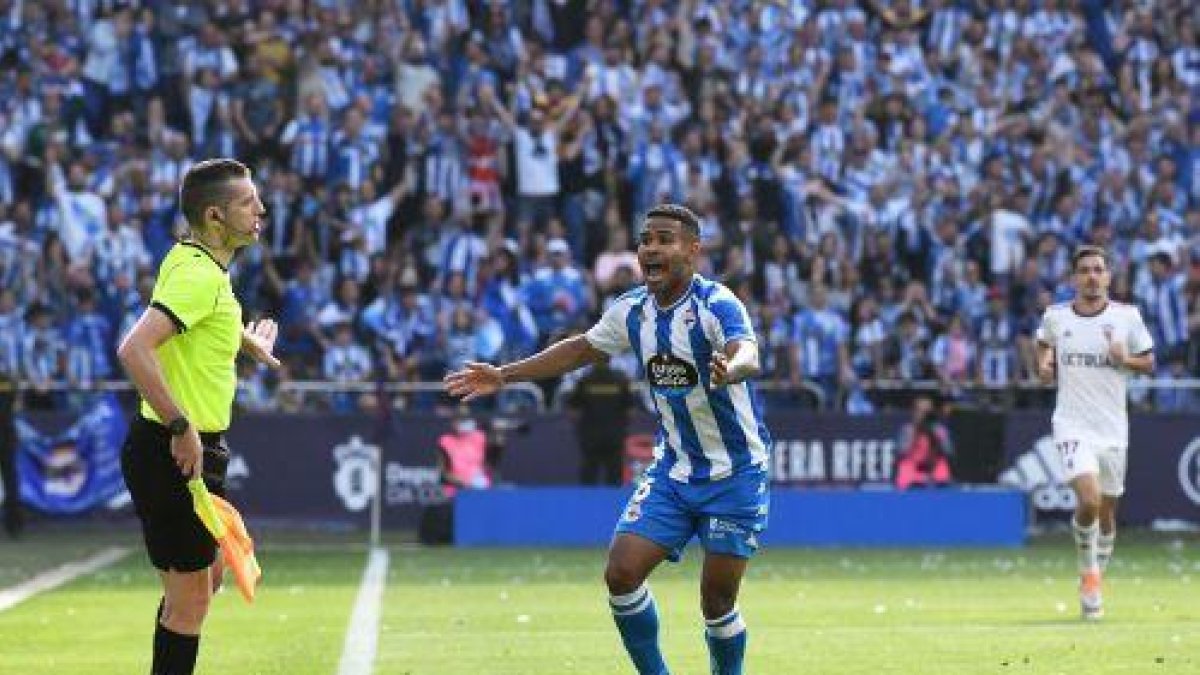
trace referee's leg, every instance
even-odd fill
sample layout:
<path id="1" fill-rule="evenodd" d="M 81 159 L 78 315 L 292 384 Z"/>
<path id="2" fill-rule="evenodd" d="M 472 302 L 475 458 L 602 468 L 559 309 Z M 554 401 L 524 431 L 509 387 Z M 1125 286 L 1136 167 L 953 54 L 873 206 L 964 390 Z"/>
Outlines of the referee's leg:
<path id="1" fill-rule="evenodd" d="M 212 583 L 209 567 L 195 572 L 159 571 L 164 593 L 159 621 L 155 635 L 152 675 L 172 675 L 193 673 L 197 657 L 201 629 L 208 612 L 212 595 Z"/>
<path id="2" fill-rule="evenodd" d="M 186 675 L 194 672 L 199 646 L 201 628 L 208 611 L 213 590 L 212 566 L 216 556 L 215 542 L 194 513 L 186 483 L 170 453 L 170 435 L 162 426 L 136 417 L 131 424 L 128 440 L 122 454 L 123 473 L 140 520 L 149 558 L 159 573 L 163 591 L 154 633 L 152 674 L 157 675 Z"/>

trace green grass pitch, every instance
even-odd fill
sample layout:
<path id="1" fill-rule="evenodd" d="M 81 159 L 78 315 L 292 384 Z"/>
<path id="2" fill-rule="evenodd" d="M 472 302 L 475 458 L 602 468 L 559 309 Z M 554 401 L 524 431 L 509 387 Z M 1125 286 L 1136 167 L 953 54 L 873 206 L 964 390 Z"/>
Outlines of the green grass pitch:
<path id="1" fill-rule="evenodd" d="M 1200 673 L 1200 543 L 1195 536 L 1123 536 L 1106 582 L 1107 618 L 1096 624 L 1077 619 L 1072 550 L 1064 533 L 1016 550 L 765 550 L 753 563 L 740 603 L 750 629 L 749 675 L 856 673 Z M 394 543 L 381 618 L 375 673 L 417 675 L 532 675 L 570 673 L 609 675 L 631 672 L 607 611 L 601 578 L 603 550 L 436 550 Z M 365 547 L 340 540 L 266 537 L 260 555 L 266 574 L 257 604 L 247 607 L 232 589 L 217 598 L 202 642 L 199 674 L 334 674 L 365 560 Z M 125 561 L 0 613 L 0 673 L 35 674 L 147 673 L 157 580 L 138 548 Z M 683 564 L 663 566 L 651 580 L 662 616 L 662 637 L 667 660 L 676 675 L 706 674 L 707 660 L 698 608 L 698 551 L 692 548 Z M 59 533 L 0 545 L 0 587 L 8 586 L 41 569 L 82 556 L 112 541 Z M 116 542 L 137 547 L 132 537 Z"/>

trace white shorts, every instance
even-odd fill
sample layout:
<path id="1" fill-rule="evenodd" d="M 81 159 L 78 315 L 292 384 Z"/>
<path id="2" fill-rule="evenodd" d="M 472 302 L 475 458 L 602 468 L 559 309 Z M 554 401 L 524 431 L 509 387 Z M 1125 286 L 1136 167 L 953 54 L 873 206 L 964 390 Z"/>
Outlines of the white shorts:
<path id="1" fill-rule="evenodd" d="M 1058 449 L 1064 471 L 1065 480 L 1069 482 L 1082 475 L 1093 474 L 1098 476 L 1101 494 L 1110 497 L 1120 497 L 1124 494 L 1127 459 L 1127 446 L 1108 443 L 1102 443 L 1094 440 L 1056 433 L 1054 437 L 1055 447 Z"/>

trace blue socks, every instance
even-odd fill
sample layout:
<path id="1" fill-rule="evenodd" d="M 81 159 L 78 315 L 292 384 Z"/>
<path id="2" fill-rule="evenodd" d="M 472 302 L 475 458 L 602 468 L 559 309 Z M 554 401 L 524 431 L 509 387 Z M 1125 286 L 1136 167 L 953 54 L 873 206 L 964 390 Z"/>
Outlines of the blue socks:
<path id="1" fill-rule="evenodd" d="M 706 620 L 706 639 L 710 652 L 711 674 L 716 675 L 741 675 L 743 671 L 743 663 L 747 640 L 746 626 L 736 606 L 734 609 L 724 616 L 717 619 Z"/>
<path id="2" fill-rule="evenodd" d="M 621 637 L 639 675 L 670 675 L 659 648 L 658 637 L 659 621 L 654 597 L 649 588 L 644 584 L 628 595 L 610 597 L 609 602 Z M 734 607 L 729 613 L 719 618 L 706 621 L 706 639 L 709 649 L 712 675 L 742 675 L 747 641 L 747 630 L 738 608 Z"/>
<path id="3" fill-rule="evenodd" d="M 609 602 L 614 615 L 614 619 L 630 657 L 640 675 L 670 675 L 659 648 L 658 637 L 659 622 L 654 598 L 648 587 L 644 584 L 628 595 L 610 597 Z"/>

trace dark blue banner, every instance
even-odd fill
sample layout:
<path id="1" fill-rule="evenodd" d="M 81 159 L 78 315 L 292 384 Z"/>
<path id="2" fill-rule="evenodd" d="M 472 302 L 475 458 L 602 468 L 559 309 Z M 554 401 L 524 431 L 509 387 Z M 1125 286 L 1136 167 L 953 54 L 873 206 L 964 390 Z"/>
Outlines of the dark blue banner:
<path id="1" fill-rule="evenodd" d="M 41 431 L 22 415 L 15 419 L 18 439 L 17 460 L 21 497 L 27 505 L 49 514 L 77 514 L 108 502 L 125 491 L 120 469 L 119 454 L 127 432 L 127 417 L 113 394 L 99 395 L 94 404 L 62 433 L 48 433 Z"/>
<path id="2" fill-rule="evenodd" d="M 248 518 L 365 527 L 377 484 L 382 486 L 385 527 L 413 528 L 425 507 L 444 502 L 437 473 L 437 437 L 453 428 L 451 419 L 418 413 L 399 413 L 385 420 L 365 416 L 256 414 L 237 417 L 229 434 L 232 455 L 228 480 L 231 499 Z M 119 503 L 122 492 L 118 455 L 127 420 L 111 399 L 103 399 L 79 420 L 56 414 L 18 418 L 22 498 L 31 506 L 49 513 L 70 514 Z M 897 432 L 910 417 L 901 414 L 860 417 L 843 415 L 775 412 L 769 420 L 775 439 L 771 473 L 778 489 L 887 489 L 892 484 Z M 1049 436 L 1049 411 L 995 413 L 995 424 L 981 418 L 955 431 L 957 446 L 955 473 L 960 482 L 998 483 L 1027 493 L 1032 511 L 1040 517 L 1068 514 L 1075 505 Z M 1127 492 L 1119 510 L 1123 523 L 1145 525 L 1164 520 L 1200 521 L 1200 417 L 1134 414 L 1131 423 Z M 508 434 L 498 462 L 498 485 L 567 486 L 577 482 L 580 455 L 575 426 L 567 416 L 553 414 L 529 418 Z M 631 423 L 629 448 L 645 444 L 653 425 L 639 417 Z M 982 477 L 970 478 L 962 469 L 970 455 L 987 455 Z"/>

